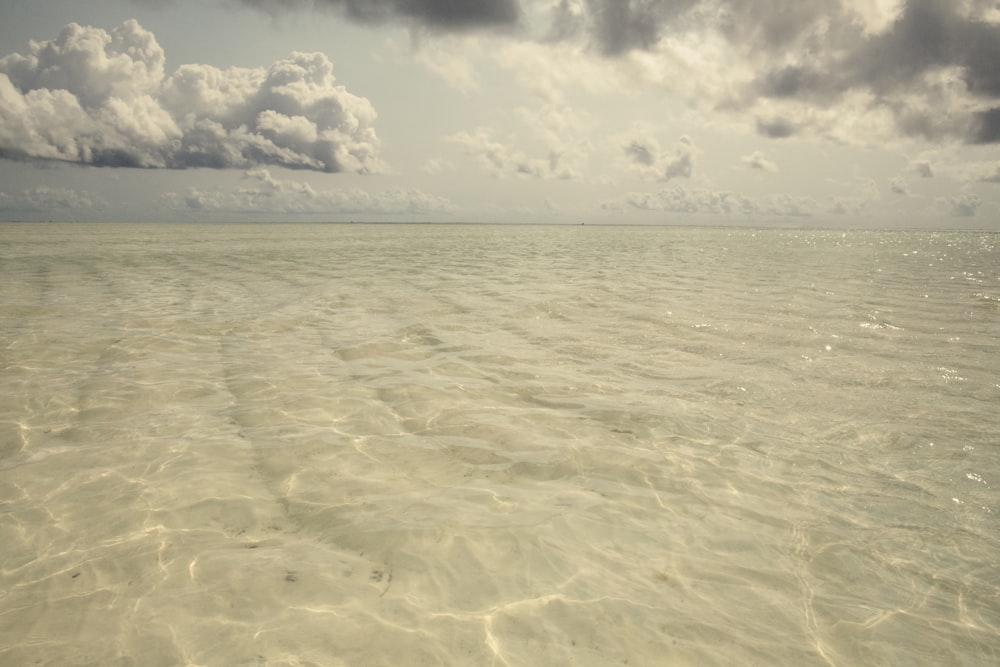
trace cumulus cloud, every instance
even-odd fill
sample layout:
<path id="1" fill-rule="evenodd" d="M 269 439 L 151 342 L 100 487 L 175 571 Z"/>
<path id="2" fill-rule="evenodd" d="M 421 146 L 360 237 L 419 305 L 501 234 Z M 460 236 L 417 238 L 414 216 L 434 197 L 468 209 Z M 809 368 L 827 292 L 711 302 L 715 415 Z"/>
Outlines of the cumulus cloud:
<path id="1" fill-rule="evenodd" d="M 560 154 L 551 151 L 546 158 L 529 157 L 521 151 L 507 144 L 496 140 L 488 129 L 480 128 L 472 132 L 462 131 L 449 136 L 446 140 L 463 148 L 466 155 L 476 157 L 482 167 L 498 178 L 505 178 L 511 175 L 532 178 L 571 178 L 572 174 L 560 168 Z"/>
<path id="2" fill-rule="evenodd" d="M 679 138 L 676 148 L 672 153 L 662 150 L 656 139 L 650 136 L 634 137 L 625 141 L 622 149 L 626 159 L 635 171 L 647 177 L 663 181 L 668 181 L 678 178 L 690 178 L 693 174 L 697 149 L 690 137 L 684 135 Z"/>
<path id="3" fill-rule="evenodd" d="M 46 159 L 109 167 L 180 168 L 198 167 L 239 168 L 267 165 L 331 172 L 367 172 L 377 168 L 378 140 L 373 127 L 376 113 L 367 99 L 353 95 L 335 82 L 331 61 L 321 53 L 296 53 L 265 68 L 219 68 L 196 64 L 183 65 L 170 75 L 164 72 L 165 54 L 153 35 L 133 19 L 110 31 L 70 23 L 54 41 L 31 42 L 27 54 L 15 53 L 0 59 L 0 157 L 12 159 Z"/>
<path id="4" fill-rule="evenodd" d="M 518 0 L 263 0 L 239 0 L 242 4 L 278 14 L 291 10 L 319 9 L 335 11 L 357 22 L 375 24 L 393 21 L 440 30 L 459 30 L 493 28 L 508 28 L 517 26 L 521 18 L 521 8 Z"/>
<path id="5" fill-rule="evenodd" d="M 162 208 L 202 213 L 217 212 L 267 214 L 359 214 L 395 216 L 400 215 L 446 215 L 455 211 L 455 205 L 446 198 L 431 195 L 412 188 L 388 190 L 373 194 L 358 188 L 330 189 L 315 189 L 307 183 L 294 180 L 275 178 L 267 168 L 255 168 L 244 173 L 241 184 L 232 190 L 189 188 L 182 192 L 171 192 L 162 196 L 159 203 Z"/>
<path id="6" fill-rule="evenodd" d="M 513 176 L 540 179 L 572 180 L 580 177 L 592 147 L 587 135 L 592 124 L 588 116 L 565 106 L 545 105 L 539 108 L 518 107 L 514 114 L 528 130 L 533 144 L 531 155 L 513 146 L 512 140 L 499 141 L 489 128 L 479 128 L 472 132 L 462 131 L 446 137 L 447 142 L 460 146 L 466 154 L 476 158 L 482 167 L 498 178 Z"/>

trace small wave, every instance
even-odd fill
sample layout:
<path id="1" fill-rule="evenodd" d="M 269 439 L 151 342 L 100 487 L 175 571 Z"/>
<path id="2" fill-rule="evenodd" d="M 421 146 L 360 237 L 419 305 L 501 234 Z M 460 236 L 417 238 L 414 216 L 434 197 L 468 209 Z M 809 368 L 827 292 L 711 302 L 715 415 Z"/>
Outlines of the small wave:
<path id="1" fill-rule="evenodd" d="M 875 330 L 887 330 L 902 331 L 903 328 L 884 322 L 874 321 L 876 322 L 865 322 L 860 324 L 859 327 Z"/>

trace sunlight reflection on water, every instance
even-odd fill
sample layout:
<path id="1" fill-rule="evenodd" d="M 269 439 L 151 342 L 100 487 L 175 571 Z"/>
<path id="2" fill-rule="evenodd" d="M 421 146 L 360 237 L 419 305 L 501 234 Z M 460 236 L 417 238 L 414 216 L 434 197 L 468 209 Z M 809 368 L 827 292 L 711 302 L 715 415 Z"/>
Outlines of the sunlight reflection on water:
<path id="1" fill-rule="evenodd" d="M 996 459 L 1000 299 L 994 236 L 988 234 L 605 227 L 190 225 L 3 225 L 0 253 L 8 279 L 0 289 L 3 369 L 0 397 L 0 662 L 15 664 L 579 664 L 988 664 L 998 660 L 1000 623 Z"/>

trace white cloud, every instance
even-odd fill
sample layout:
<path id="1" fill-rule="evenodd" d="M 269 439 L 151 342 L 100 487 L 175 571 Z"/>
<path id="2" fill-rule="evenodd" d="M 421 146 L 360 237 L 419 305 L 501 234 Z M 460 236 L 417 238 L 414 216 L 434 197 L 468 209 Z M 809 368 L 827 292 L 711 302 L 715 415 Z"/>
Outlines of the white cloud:
<path id="1" fill-rule="evenodd" d="M 996 164 L 988 171 L 981 176 L 979 180 L 985 182 L 996 183 L 1000 183 L 1000 164 Z"/>
<path id="2" fill-rule="evenodd" d="M 460 146 L 467 156 L 475 157 L 481 166 L 496 178 L 516 177 L 542 179 L 572 180 L 580 177 L 591 147 L 585 133 L 588 123 L 585 117 L 568 108 L 546 105 L 535 111 L 522 107 L 514 112 L 537 139 L 532 154 L 528 154 L 514 146 L 512 137 L 503 142 L 494 137 L 494 132 L 488 128 L 478 128 L 472 132 L 462 131 L 444 138 L 450 143 Z"/>
<path id="3" fill-rule="evenodd" d="M 795 196 L 788 194 L 779 194 L 766 197 L 761 208 L 762 212 L 769 215 L 785 217 L 809 217 L 818 213 L 820 208 L 817 202 L 810 197 Z"/>
<path id="4" fill-rule="evenodd" d="M 962 177 L 967 180 L 989 183 L 1000 183 L 1000 161 L 989 162 L 971 163 L 963 165 L 959 170 Z"/>
<path id="5" fill-rule="evenodd" d="M 489 129 L 479 128 L 472 132 L 462 131 L 446 137 L 446 141 L 453 143 L 463 148 L 466 155 L 476 157 L 482 167 L 498 178 L 503 178 L 510 172 L 525 173 L 529 166 L 525 157 L 492 137 Z"/>
<path id="6" fill-rule="evenodd" d="M 738 217 L 811 217 L 822 213 L 857 214 L 865 207 L 865 201 L 857 198 L 831 198 L 825 210 L 814 198 L 784 194 L 775 194 L 762 197 L 751 197 L 742 193 L 722 190 L 718 191 L 701 188 L 691 188 L 681 185 L 674 185 L 655 192 L 632 192 L 619 199 L 606 201 L 600 207 L 607 210 L 633 209 L 643 211 Z"/>
<path id="7" fill-rule="evenodd" d="M 869 201 L 862 198 L 829 197 L 827 201 L 828 205 L 826 209 L 828 213 L 836 215 L 845 215 L 858 216 L 864 211 Z M 811 215 L 811 212 L 805 215 Z"/>
<path id="8" fill-rule="evenodd" d="M 108 204 L 103 198 L 91 192 L 69 188 L 52 187 L 43 185 L 12 194 L 0 191 L 0 210 L 44 212 L 59 210 L 83 210 L 103 207 Z"/>
<path id="9" fill-rule="evenodd" d="M 776 164 L 770 160 L 759 150 L 741 158 L 742 163 L 750 169 L 768 172 L 777 172 L 778 168 Z"/>
<path id="10" fill-rule="evenodd" d="M 635 136 L 625 141 L 622 150 L 632 169 L 644 177 L 662 181 L 668 181 L 678 178 L 691 178 L 694 170 L 697 149 L 690 137 L 681 135 L 672 154 L 663 150 L 655 138 L 647 134 L 642 136 Z"/>
<path id="11" fill-rule="evenodd" d="M 378 168 L 378 140 L 373 127 L 376 115 L 371 103 L 335 84 L 331 61 L 321 53 L 296 53 L 265 68 L 232 68 L 221 70 L 208 65 L 184 64 L 168 77 L 164 72 L 165 55 L 153 35 L 131 19 L 110 32 L 70 23 L 53 41 L 31 42 L 28 54 L 12 54 L 0 59 L 0 157 L 48 159 L 111 167 L 178 168 L 196 167 L 245 168 L 263 164 L 332 172 L 367 172 Z"/>
<path id="12" fill-rule="evenodd" d="M 207 213 L 212 212 L 294 214 L 364 214 L 394 216 L 399 215 L 445 215 L 456 211 L 455 205 L 447 199 L 422 192 L 414 188 L 391 189 L 374 194 L 359 188 L 327 189 L 315 189 L 307 183 L 294 180 L 275 178 L 266 167 L 245 171 L 241 185 L 231 190 L 189 188 L 182 193 L 172 192 L 161 196 L 160 204 L 163 208 Z"/>
<path id="13" fill-rule="evenodd" d="M 567 91 L 578 90 L 593 94 L 616 92 L 624 94 L 629 91 L 629 82 L 622 77 L 622 66 L 619 62 L 593 58 L 578 46 L 570 42 L 550 43 L 522 42 L 507 42 L 493 54 L 498 64 L 510 72 L 521 86 L 540 99 L 550 104 L 564 104 Z"/>
<path id="14" fill-rule="evenodd" d="M 415 39 L 411 51 L 406 57 L 415 59 L 429 71 L 452 87 L 464 93 L 474 93 L 480 89 L 480 81 L 476 65 L 482 53 L 482 46 L 480 40 L 466 36 L 448 36 L 435 39 Z"/>
<path id="15" fill-rule="evenodd" d="M 719 192 L 676 185 L 653 193 L 629 193 L 620 200 L 602 203 L 602 208 L 615 210 L 623 208 L 628 208 L 641 210 L 691 214 L 715 214 L 751 216 L 761 211 L 760 206 L 750 198 L 741 194 L 724 191 Z"/>

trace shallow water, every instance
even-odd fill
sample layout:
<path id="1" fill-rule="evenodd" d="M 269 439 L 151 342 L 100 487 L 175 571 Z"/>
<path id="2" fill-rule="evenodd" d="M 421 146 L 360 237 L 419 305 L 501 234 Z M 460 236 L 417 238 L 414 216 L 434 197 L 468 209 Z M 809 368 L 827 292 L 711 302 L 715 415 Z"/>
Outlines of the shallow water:
<path id="1" fill-rule="evenodd" d="M 0 664 L 77 665 L 992 665 L 1000 660 L 1000 236 L 992 234 L 672 228 L 482 226 L 3 224 L 0 232 Z"/>

